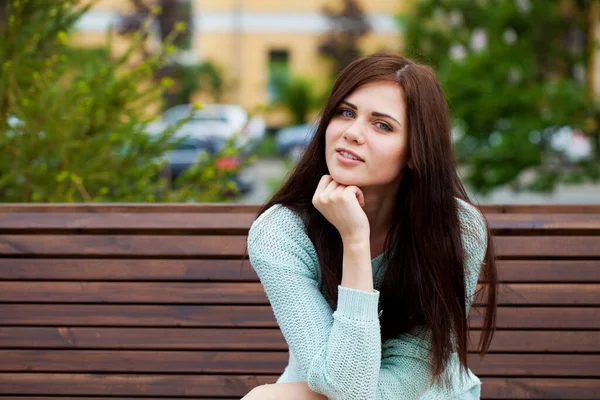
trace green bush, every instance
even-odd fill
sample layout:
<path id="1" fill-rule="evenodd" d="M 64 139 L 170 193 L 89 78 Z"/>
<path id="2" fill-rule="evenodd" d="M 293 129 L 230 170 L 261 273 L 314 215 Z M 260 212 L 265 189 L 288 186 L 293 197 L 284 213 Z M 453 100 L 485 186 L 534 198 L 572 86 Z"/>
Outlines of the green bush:
<path id="1" fill-rule="evenodd" d="M 504 0 L 484 1 L 444 0 L 421 0 L 415 4 L 414 11 L 403 19 L 407 54 L 433 66 L 439 76 L 447 96 L 456 127 L 461 129 L 455 146 L 465 172 L 465 181 L 476 191 L 485 193 L 499 186 L 509 185 L 515 189 L 550 191 L 560 182 L 600 179 L 600 148 L 599 109 L 585 80 L 587 62 L 596 44 L 589 41 L 591 27 L 588 16 L 593 2 L 580 0 L 566 1 L 531 0 L 525 1 Z M 553 132 L 563 126 L 570 126 L 587 134 L 595 153 L 588 159 L 573 162 L 551 146 Z M 535 179 L 523 179 L 531 175 Z"/>
<path id="2" fill-rule="evenodd" d="M 257 145 L 253 152 L 255 156 L 262 157 L 274 157 L 278 156 L 277 151 L 276 136 L 273 134 L 266 134 L 263 138 Z"/>
<path id="3" fill-rule="evenodd" d="M 273 80 L 274 97 L 272 101 L 272 106 L 282 106 L 287 112 L 293 125 L 306 123 L 311 112 L 320 108 L 324 101 L 324 93 L 317 90 L 314 81 L 305 77 L 291 75 L 286 71 L 277 74 Z"/>
<path id="4" fill-rule="evenodd" d="M 143 31 L 135 35 L 127 51 L 122 55 L 114 56 L 109 31 L 107 45 L 101 49 L 85 50 L 69 47 L 68 42 L 75 23 L 88 9 L 74 0 L 14 0 L 0 9 L 0 154 L 0 202 L 123 202 L 224 200 L 222 187 L 228 176 L 236 173 L 240 167 L 230 168 L 224 173 L 201 169 L 208 165 L 218 165 L 216 160 L 201 160 L 179 184 L 179 188 L 172 188 L 169 181 L 161 177 L 166 153 L 179 143 L 174 136 L 178 127 L 174 126 L 152 135 L 147 133 L 147 126 L 155 117 L 147 111 L 153 107 L 159 109 L 163 91 L 173 83 L 170 79 L 163 79 L 158 86 L 153 81 L 154 74 L 166 60 L 172 47 L 167 41 L 160 52 L 148 58 L 140 57 Z M 237 155 L 230 145 L 228 156 Z"/>

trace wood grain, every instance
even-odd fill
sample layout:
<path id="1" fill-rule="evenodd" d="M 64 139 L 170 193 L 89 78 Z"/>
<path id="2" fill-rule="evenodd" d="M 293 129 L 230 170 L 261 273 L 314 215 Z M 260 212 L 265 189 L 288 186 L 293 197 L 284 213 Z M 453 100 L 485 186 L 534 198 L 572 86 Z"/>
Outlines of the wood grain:
<path id="1" fill-rule="evenodd" d="M 159 351 L 73 350 L 69 351 L 53 350 L 20 350 L 0 350 L 0 371 L 13 372 L 48 372 L 137 373 L 184 373 L 207 374 L 281 374 L 288 362 L 287 352 Z M 482 360 L 474 354 L 469 357 L 470 367 L 477 376 L 496 376 L 500 375 L 519 376 L 542 376 L 565 377 L 573 376 L 588 377 L 600 377 L 600 355 L 527 354 L 489 354 Z"/>
<path id="2" fill-rule="evenodd" d="M 258 376 L 239 375 L 233 376 L 212 375 L 208 376 L 180 375 L 67 374 L 46 373 L 0 373 L 0 394 L 46 395 L 50 393 L 55 396 L 59 395 L 84 396 L 105 396 L 109 393 L 113 396 L 159 396 L 198 397 L 225 396 L 242 397 L 252 388 L 261 384 L 274 383 L 277 377 L 268 375 Z M 600 390 L 600 380 L 595 379 L 541 378 L 482 378 L 482 399 L 575 399 L 580 400 L 597 399 L 597 394 Z"/>
<path id="3" fill-rule="evenodd" d="M 270 328 L 277 326 L 270 306 L 237 306 L 139 305 L 23 304 L 5 304 L 0 304 L 0 326 L 105 326 L 164 327 L 168 326 L 185 327 L 237 327 Z M 589 330 L 600 329 L 600 307 L 499 307 L 497 314 L 497 326 L 501 329 L 576 329 Z M 470 315 L 472 328 L 481 328 L 483 317 L 483 311 L 475 306 Z"/>
<path id="4" fill-rule="evenodd" d="M 0 264 L 0 280 L 36 280 L 103 281 L 217 281 L 259 281 L 248 260 L 204 259 L 66 259 L 48 258 L 44 259 L 12 258 L 3 258 Z M 600 260 L 583 261 L 579 260 L 501 260 L 497 262 L 499 282 L 530 283 L 600 283 Z"/>
<path id="5" fill-rule="evenodd" d="M 247 238 L 243 236 L 227 236 L 209 235 L 203 236 L 165 235 L 26 235 L 4 234 L 0 236 L 0 255 L 11 256 L 17 255 L 28 256 L 81 256 L 114 257 L 125 256 L 134 257 L 156 257 L 160 256 L 181 257 L 213 257 L 217 256 L 241 259 L 245 252 Z M 529 257 L 557 257 L 600 258 L 600 236 L 497 236 L 495 240 L 497 256 L 502 258 Z"/>
<path id="6" fill-rule="evenodd" d="M 142 350 L 250 350 L 287 351 L 287 344 L 278 328 L 253 329 L 225 328 L 221 329 L 209 328 L 133 328 L 121 327 L 117 328 L 103 327 L 0 327 L 0 349 L 16 348 L 25 349 L 102 349 L 117 350 L 121 349 Z M 521 331 L 500 330 L 495 332 L 489 352 L 530 353 L 599 353 L 600 331 L 563 331 L 559 330 L 545 331 L 541 330 Z M 470 333 L 470 351 L 476 351 L 481 332 L 473 329 Z"/>

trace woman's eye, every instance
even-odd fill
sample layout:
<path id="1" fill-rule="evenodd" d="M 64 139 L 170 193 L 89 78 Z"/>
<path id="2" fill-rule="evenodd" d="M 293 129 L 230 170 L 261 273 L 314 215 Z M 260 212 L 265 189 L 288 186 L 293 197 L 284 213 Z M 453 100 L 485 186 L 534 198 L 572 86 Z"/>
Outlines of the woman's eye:
<path id="1" fill-rule="evenodd" d="M 341 109 L 339 113 L 344 117 L 349 118 L 350 118 L 354 117 L 354 113 L 350 110 L 346 109 Z"/>
<path id="2" fill-rule="evenodd" d="M 381 122 L 377 122 L 376 125 L 378 128 L 387 131 L 392 131 L 392 129 L 388 124 Z"/>

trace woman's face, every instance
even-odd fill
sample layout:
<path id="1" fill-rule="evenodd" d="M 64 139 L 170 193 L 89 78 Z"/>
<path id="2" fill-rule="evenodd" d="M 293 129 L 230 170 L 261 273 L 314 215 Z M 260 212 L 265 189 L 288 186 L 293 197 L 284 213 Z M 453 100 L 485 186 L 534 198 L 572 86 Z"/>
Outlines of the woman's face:
<path id="1" fill-rule="evenodd" d="M 399 182 L 400 173 L 407 164 L 408 144 L 406 121 L 406 108 L 401 87 L 397 83 L 386 81 L 377 81 L 359 87 L 340 103 L 326 130 L 326 161 L 330 175 L 337 182 L 346 186 L 353 185 L 362 188 L 370 186 L 383 186 Z M 352 159 L 344 150 L 351 152 L 360 159 Z"/>

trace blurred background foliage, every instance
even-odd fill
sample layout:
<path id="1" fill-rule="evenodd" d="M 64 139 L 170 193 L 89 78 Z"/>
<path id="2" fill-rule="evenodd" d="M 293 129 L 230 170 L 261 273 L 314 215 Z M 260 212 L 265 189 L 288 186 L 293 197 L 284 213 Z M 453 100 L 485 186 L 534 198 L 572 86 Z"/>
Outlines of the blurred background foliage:
<path id="1" fill-rule="evenodd" d="M 288 71 L 280 71 L 273 79 L 273 90 L 271 104 L 272 107 L 283 107 L 288 113 L 290 123 L 293 125 L 302 124 L 309 122 L 309 118 L 314 111 L 318 111 L 324 104 L 329 93 L 329 87 L 324 90 L 319 88 L 315 81 L 309 78 L 290 74 Z"/>
<path id="2" fill-rule="evenodd" d="M 169 35 L 172 53 L 166 61 L 154 73 L 154 78 L 158 80 L 167 77 L 173 81 L 173 86 L 163 91 L 163 111 L 176 105 L 190 103 L 194 92 L 201 90 L 208 91 L 217 102 L 221 100 L 225 88 L 224 75 L 223 71 L 213 63 L 209 61 L 201 63 L 197 62 L 192 51 L 193 21 L 193 12 L 191 0 L 130 0 L 133 6 L 133 11 L 121 15 L 118 31 L 121 35 L 128 36 L 140 33 L 144 39 L 140 50 L 145 58 L 153 57 L 154 49 L 165 44 Z"/>
<path id="3" fill-rule="evenodd" d="M 74 0 L 20 0 L 3 3 L 0 9 L 0 155 L 0 202 L 99 202 L 112 201 L 135 202 L 168 201 L 225 201 L 236 191 L 230 179 L 244 164 L 222 167 L 222 157 L 230 157 L 239 151 L 229 142 L 213 157 L 201 157 L 196 167 L 190 169 L 175 187 L 163 176 L 166 152 L 173 149 L 181 139 L 175 136 L 177 124 L 150 136 L 145 127 L 155 116 L 154 108 L 164 100 L 165 90 L 173 86 L 173 80 L 163 75 L 156 85 L 156 77 L 174 53 L 174 42 L 179 32 L 185 30 L 185 25 L 180 25 L 153 52 L 144 52 L 148 26 L 142 23 L 137 31 L 131 34 L 131 43 L 124 53 L 116 55 L 111 46 L 112 32 L 108 32 L 106 47 L 96 49 L 82 49 L 70 46 L 68 39 L 76 22 L 89 8 Z"/>
<path id="4" fill-rule="evenodd" d="M 106 46 L 80 47 L 73 44 L 76 23 L 88 11 L 95 0 L 1 0 L 0 5 L 0 153 L 0 202 L 174 201 L 234 201 L 239 192 L 232 179 L 255 160 L 229 141 L 215 154 L 201 153 L 194 165 L 172 182 L 165 167 L 166 157 L 184 139 L 176 132 L 190 117 L 150 135 L 148 127 L 165 110 L 180 104 L 191 104 L 199 92 L 218 103 L 229 103 L 236 84 L 225 69 L 211 61 L 199 62 L 193 46 L 194 12 L 191 0 L 129 0 L 129 11 L 121 14 L 114 31 L 106 32 Z M 600 178 L 600 116 L 595 91 L 596 26 L 600 19 L 600 0 L 413 0 L 396 18 L 401 47 L 396 50 L 433 67 L 442 83 L 453 117 L 453 136 L 461 173 L 469 189 L 482 195 L 507 186 L 516 191 L 550 192 L 563 183 L 599 182 Z M 289 67 L 288 60 L 273 62 L 268 73 L 267 105 L 257 98 L 255 108 L 273 112 L 284 110 L 286 125 L 312 124 L 325 101 L 336 74 L 353 60 L 365 54 L 362 43 L 376 30 L 359 0 L 339 0 L 336 7 L 324 7 L 320 13 L 330 26 L 313 48 L 330 69 L 318 76 L 303 75 Z M 592 148 L 585 156 L 571 154 L 556 142 L 567 130 L 584 138 Z M 276 135 L 267 135 L 254 151 L 255 156 L 278 157 Z M 127 38 L 127 49 L 112 45 L 116 38 Z"/>
<path id="5" fill-rule="evenodd" d="M 586 68 L 595 44 L 590 40 L 595 18 L 589 18 L 594 1 L 581 0 L 565 1 L 531 0 L 422 0 L 417 2 L 413 15 L 398 20 L 405 28 L 406 52 L 411 56 L 432 66 L 441 80 L 454 118 L 457 155 L 462 166 L 464 179 L 477 192 L 486 193 L 499 186 L 508 184 L 515 190 L 551 191 L 558 183 L 597 180 L 600 176 L 600 139 L 598 125 L 598 109 L 587 79 Z M 582 131 L 591 141 L 595 157 L 573 161 L 551 146 L 553 138 L 564 125 Z"/>
<path id="6" fill-rule="evenodd" d="M 372 31 L 371 25 L 366 16 L 363 8 L 358 0 L 344 0 L 339 8 L 335 7 L 327 6 L 322 10 L 330 25 L 330 29 L 319 46 L 318 52 L 331 61 L 332 65 L 331 75 L 334 77 L 346 66 L 356 59 L 364 55 L 360 47 L 360 39 Z"/>

